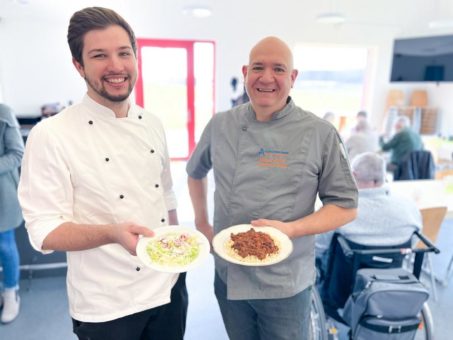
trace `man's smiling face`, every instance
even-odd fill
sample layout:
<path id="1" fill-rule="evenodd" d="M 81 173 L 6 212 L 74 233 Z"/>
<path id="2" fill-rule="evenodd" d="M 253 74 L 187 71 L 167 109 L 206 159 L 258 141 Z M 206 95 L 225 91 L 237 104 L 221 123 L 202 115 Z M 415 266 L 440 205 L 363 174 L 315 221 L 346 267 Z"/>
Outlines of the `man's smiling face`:
<path id="1" fill-rule="evenodd" d="M 122 102 L 127 100 L 135 84 L 137 77 L 137 62 L 127 32 L 120 26 L 113 25 L 101 30 L 92 30 L 85 34 L 84 41 L 84 46 L 82 55 L 83 65 L 74 61 L 75 66 L 86 82 L 88 86 L 88 94 L 96 101 L 108 107 L 115 103 Z"/>
<path id="2" fill-rule="evenodd" d="M 297 76 L 297 70 L 293 70 L 292 56 L 288 47 L 279 40 L 275 38 L 266 38 L 256 45 L 251 51 L 250 56 L 249 65 L 243 67 L 246 89 L 257 116 L 262 114 L 270 117 L 274 113 L 281 110 L 285 105 L 291 89 Z"/>

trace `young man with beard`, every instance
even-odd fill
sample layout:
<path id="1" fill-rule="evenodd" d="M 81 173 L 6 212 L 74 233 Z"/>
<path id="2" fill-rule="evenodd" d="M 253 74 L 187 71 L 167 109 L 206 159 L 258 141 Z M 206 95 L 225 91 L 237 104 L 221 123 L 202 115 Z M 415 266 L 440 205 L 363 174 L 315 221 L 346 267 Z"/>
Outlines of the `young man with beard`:
<path id="1" fill-rule="evenodd" d="M 334 229 L 352 220 L 356 215 L 357 189 L 350 171 L 344 147 L 336 130 L 331 124 L 296 106 L 289 94 L 297 76 L 291 51 L 283 41 L 275 37 L 267 37 L 256 44 L 250 52 L 249 64 L 243 67 L 246 88 L 250 102 L 215 115 L 208 124 L 187 166 L 189 190 L 194 208 L 196 227 L 210 239 L 222 230 L 234 225 L 250 223 L 257 227 L 267 225 L 277 228 L 292 238 L 294 249 L 288 258 L 274 265 L 257 267 L 236 265 L 215 257 L 215 292 L 229 337 L 233 340 L 298 339 L 308 339 L 311 286 L 315 281 L 314 235 Z M 215 207 L 213 227 L 208 219 L 206 174 L 213 168 L 216 190 L 214 200 Z M 315 212 L 315 202 L 318 194 L 324 206 Z"/>
<path id="2" fill-rule="evenodd" d="M 184 275 L 161 273 L 144 267 L 136 256 L 135 249 L 140 235 L 153 236 L 152 228 L 177 223 L 176 201 L 172 186 L 169 160 L 164 131 L 158 118 L 131 102 L 130 95 L 137 78 L 136 42 L 134 33 L 126 21 L 111 9 L 91 7 L 77 12 L 71 18 L 67 36 L 75 67 L 87 84 L 87 92 L 81 103 L 69 107 L 58 114 L 41 122 L 32 129 L 27 142 L 19 190 L 19 196 L 31 243 L 39 252 L 66 251 L 68 266 L 67 288 L 74 333 L 81 339 L 102 340 L 183 339 L 188 302 Z"/>

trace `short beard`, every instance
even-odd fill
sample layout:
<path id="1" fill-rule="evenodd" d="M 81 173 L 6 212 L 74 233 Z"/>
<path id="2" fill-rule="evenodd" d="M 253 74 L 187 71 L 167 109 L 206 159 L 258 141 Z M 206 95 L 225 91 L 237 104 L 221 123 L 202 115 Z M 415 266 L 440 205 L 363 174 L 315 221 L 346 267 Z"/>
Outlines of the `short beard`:
<path id="1" fill-rule="evenodd" d="M 121 95 L 113 96 L 109 94 L 103 89 L 99 92 L 95 89 L 95 90 L 99 95 L 108 100 L 112 102 L 122 102 L 128 99 L 132 90 L 130 86 L 127 94 Z"/>
<path id="2" fill-rule="evenodd" d="M 126 94 L 113 96 L 108 93 L 103 86 L 99 89 L 94 86 L 93 85 L 87 77 L 84 78 L 88 85 L 99 95 L 103 98 L 115 103 L 122 102 L 128 99 L 133 89 L 130 83 L 128 86 L 128 90 Z"/>

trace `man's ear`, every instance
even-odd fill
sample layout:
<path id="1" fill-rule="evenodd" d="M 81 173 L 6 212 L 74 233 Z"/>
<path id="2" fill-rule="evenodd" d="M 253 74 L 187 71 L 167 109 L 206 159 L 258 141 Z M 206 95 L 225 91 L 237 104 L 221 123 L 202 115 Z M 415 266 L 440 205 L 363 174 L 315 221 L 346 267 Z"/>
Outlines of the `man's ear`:
<path id="1" fill-rule="evenodd" d="M 80 63 L 74 58 L 72 58 L 72 62 L 79 74 L 80 74 L 82 78 L 85 78 L 85 74 L 83 65 Z"/>
<path id="2" fill-rule="evenodd" d="M 243 65 L 242 68 L 242 73 L 245 80 L 246 74 L 247 76 L 248 67 L 247 65 Z"/>
<path id="3" fill-rule="evenodd" d="M 291 88 L 293 87 L 296 79 L 298 75 L 298 71 L 297 69 L 293 69 L 291 72 Z"/>

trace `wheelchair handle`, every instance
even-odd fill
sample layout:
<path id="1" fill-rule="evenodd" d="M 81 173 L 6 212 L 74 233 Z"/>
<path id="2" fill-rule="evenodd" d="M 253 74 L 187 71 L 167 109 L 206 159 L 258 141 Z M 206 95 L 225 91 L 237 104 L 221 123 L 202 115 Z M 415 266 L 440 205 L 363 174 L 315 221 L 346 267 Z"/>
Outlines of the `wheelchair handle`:
<path id="1" fill-rule="evenodd" d="M 340 234 L 337 236 L 337 240 L 343 252 L 346 257 L 352 257 L 354 253 L 355 249 L 354 252 L 350 247 L 345 238 Z"/>
<path id="2" fill-rule="evenodd" d="M 439 254 L 440 252 L 440 251 L 427 237 L 417 230 L 418 231 L 414 231 L 414 233 L 422 242 L 428 248 L 422 249 L 424 248 L 419 249 L 415 249 L 418 250 L 415 252 L 419 252 L 423 250 L 426 252 L 434 252 L 435 254 Z"/>
<path id="3" fill-rule="evenodd" d="M 343 252 L 346 257 L 352 257 L 354 253 L 362 255 L 378 255 L 401 254 L 420 253 L 433 252 L 438 255 L 441 251 L 428 239 L 422 234 L 418 231 L 414 231 L 414 233 L 417 237 L 427 248 L 410 248 L 412 247 L 405 248 L 383 249 L 378 248 L 372 249 L 351 249 L 351 248 L 345 238 L 340 234 L 338 236 L 338 242 Z"/>

